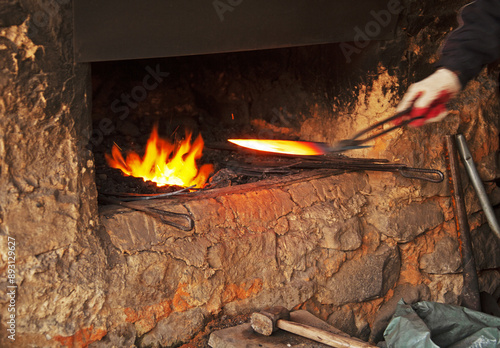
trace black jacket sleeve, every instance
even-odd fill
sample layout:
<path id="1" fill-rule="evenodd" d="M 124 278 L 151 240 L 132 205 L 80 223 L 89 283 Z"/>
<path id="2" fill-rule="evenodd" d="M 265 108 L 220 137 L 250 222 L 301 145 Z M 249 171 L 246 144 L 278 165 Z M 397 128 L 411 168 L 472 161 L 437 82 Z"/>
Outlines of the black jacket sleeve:
<path id="1" fill-rule="evenodd" d="M 479 73 L 484 66 L 500 58 L 500 0 L 477 0 L 462 8 L 461 15 L 459 16 L 460 26 L 451 33 L 444 44 L 440 60 L 438 62 L 437 66 L 446 68 L 458 73 L 462 87 Z"/>

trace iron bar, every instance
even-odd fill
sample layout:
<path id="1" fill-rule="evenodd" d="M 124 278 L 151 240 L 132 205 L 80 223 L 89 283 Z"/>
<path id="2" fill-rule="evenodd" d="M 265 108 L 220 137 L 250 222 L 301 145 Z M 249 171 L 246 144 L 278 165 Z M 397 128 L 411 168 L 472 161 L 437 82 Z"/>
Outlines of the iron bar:
<path id="1" fill-rule="evenodd" d="M 142 194 L 136 193 L 128 193 L 106 192 L 100 192 L 99 194 L 101 195 L 119 197 L 123 197 L 116 200 L 125 201 L 130 201 L 149 200 L 169 197 L 181 194 L 191 190 L 198 190 L 193 184 L 192 186 L 186 187 L 176 191 L 165 193 Z"/>
<path id="2" fill-rule="evenodd" d="M 464 165 L 468 173 L 472 183 L 478 196 L 481 206 L 484 212 L 488 222 L 489 226 L 496 236 L 500 239 L 500 227 L 490 202 L 478 173 L 465 139 L 465 138 L 462 134 L 458 134 L 456 139 L 461 157 Z"/>
<path id="3" fill-rule="evenodd" d="M 301 159 L 301 160 L 286 164 L 275 162 L 273 167 L 273 162 L 267 161 L 255 161 L 250 163 L 251 167 L 247 165 L 232 166 L 242 170 L 239 174 L 244 174 L 250 172 L 254 175 L 260 174 L 283 173 L 290 173 L 294 170 L 311 169 L 326 169 L 359 170 L 376 171 L 397 172 L 407 178 L 423 180 L 435 183 L 443 182 L 444 178 L 444 174 L 440 171 L 435 169 L 415 168 L 407 166 L 403 164 L 396 164 L 381 160 L 364 160 L 345 158 L 335 158 L 326 159 L 321 156 L 314 158 Z"/>
<path id="4" fill-rule="evenodd" d="M 446 138 L 446 143 L 447 151 L 446 155 L 448 164 L 450 187 L 452 195 L 452 203 L 455 215 L 456 228 L 458 233 L 459 245 L 462 259 L 463 275 L 462 306 L 478 311 L 481 310 L 477 272 L 473 253 L 470 232 L 461 181 L 457 151 L 455 143 L 455 137 L 449 134 Z"/>

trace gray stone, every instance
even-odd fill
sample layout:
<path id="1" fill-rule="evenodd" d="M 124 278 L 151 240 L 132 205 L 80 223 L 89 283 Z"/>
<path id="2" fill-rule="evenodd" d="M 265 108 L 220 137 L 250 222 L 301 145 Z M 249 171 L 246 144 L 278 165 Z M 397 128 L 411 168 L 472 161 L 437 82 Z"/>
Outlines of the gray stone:
<path id="1" fill-rule="evenodd" d="M 283 273 L 287 279 L 291 279 L 292 275 L 295 271 L 306 271 L 306 258 L 308 249 L 305 239 L 290 233 L 283 236 L 279 236 L 277 240 L 277 255 L 280 267 Z"/>
<path id="2" fill-rule="evenodd" d="M 364 341 L 368 341 L 370 333 L 371 333 L 370 325 L 367 319 L 367 318 L 358 315 L 356 318 L 356 322 L 357 332 L 356 337 Z"/>
<path id="3" fill-rule="evenodd" d="M 237 221 L 240 226 L 253 233 L 262 233 L 270 230 L 275 226 L 275 222 L 278 218 L 291 212 L 295 206 L 289 194 L 279 189 L 270 189 L 250 190 L 241 194 L 223 195 L 219 196 L 218 199 L 224 208 L 229 210 L 234 215 L 233 220 Z M 266 205 L 261 203 L 266 201 Z"/>
<path id="4" fill-rule="evenodd" d="M 351 336 L 357 336 L 358 332 L 358 329 L 356 325 L 355 318 L 354 314 L 351 308 L 347 306 L 342 307 L 336 310 L 328 317 L 327 322 L 336 328 L 342 331 Z"/>
<path id="5" fill-rule="evenodd" d="M 460 274 L 451 274 L 443 275 L 433 274 L 429 274 L 429 279 L 431 280 L 428 286 L 431 292 L 431 296 L 430 300 L 432 301 L 450 304 L 455 304 L 459 305 L 463 286 L 463 276 L 460 272 Z"/>
<path id="6" fill-rule="evenodd" d="M 493 233 L 488 225 L 484 224 L 478 228 L 471 231 L 471 236 L 474 258 L 478 270 L 493 269 L 500 267 L 500 239 Z M 497 218 L 500 222 L 499 216 Z"/>
<path id="7" fill-rule="evenodd" d="M 498 276 L 499 271 L 495 270 L 487 270 L 480 272 L 478 278 L 480 291 L 488 293 L 495 297 L 495 298 L 500 299 L 500 279 Z"/>
<path id="8" fill-rule="evenodd" d="M 426 201 L 421 203 L 414 203 L 401 207 L 397 207 L 390 211 L 379 211 L 376 209 L 372 210 L 367 216 L 367 222 L 376 227 L 381 233 L 394 238 L 399 242 L 405 243 L 410 241 L 419 235 L 430 229 L 434 228 L 444 222 L 444 217 L 439 204 L 433 201 Z"/>
<path id="9" fill-rule="evenodd" d="M 176 312 L 158 322 L 158 323 L 154 329 L 143 336 L 139 343 L 139 347 L 166 347 L 182 343 L 187 341 L 203 328 L 206 314 L 201 308 L 196 308 L 181 312 Z"/>
<path id="10" fill-rule="evenodd" d="M 288 308 L 292 308 L 310 299 L 314 295 L 315 287 L 312 282 L 302 281 L 293 281 L 283 286 L 277 286 L 273 289 L 267 289 L 262 291 L 255 296 L 243 300 L 230 302 L 224 306 L 224 314 L 232 315 L 248 314 L 266 307 L 281 306 Z"/>
<path id="11" fill-rule="evenodd" d="M 333 326 L 326 322 L 320 319 L 309 312 L 305 310 L 298 310 L 290 312 L 290 320 L 296 322 L 315 327 L 319 329 L 337 334 L 342 336 L 349 337 L 349 335 L 338 328 Z"/>
<path id="12" fill-rule="evenodd" d="M 394 284 L 398 280 L 401 263 L 398 247 L 390 247 L 387 245 L 381 245 L 376 253 L 363 256 L 360 259 L 348 261 L 341 266 L 340 270 L 336 273 L 326 282 L 325 286 L 320 288 L 318 292 L 318 298 L 321 303 L 329 303 L 338 306 L 349 303 L 361 302 L 383 296 Z"/>
<path id="13" fill-rule="evenodd" d="M 310 263 L 318 267 L 319 273 L 317 276 L 318 279 L 324 279 L 329 278 L 338 271 L 346 259 L 346 253 L 344 252 L 331 249 L 320 248 L 310 255 Z"/>
<path id="14" fill-rule="evenodd" d="M 135 348 L 136 332 L 134 324 L 129 323 L 125 323 L 120 325 L 116 328 L 110 331 L 104 338 L 99 341 L 90 344 L 88 348 L 120 348 L 118 347 L 127 348 Z"/>
<path id="15" fill-rule="evenodd" d="M 291 197 L 293 201 L 297 203 L 300 207 L 307 207 L 312 205 L 317 202 L 319 198 L 315 191 L 313 184 L 310 182 L 301 182 L 290 186 L 287 190 Z"/>
<path id="16" fill-rule="evenodd" d="M 378 311 L 374 322 L 372 326 L 369 341 L 375 343 L 383 340 L 383 334 L 393 315 L 396 309 L 397 303 L 402 299 L 408 304 L 412 304 L 421 301 L 426 301 L 430 299 L 430 290 L 424 283 L 417 286 L 409 284 L 403 284 L 396 287 L 394 291 L 394 295 L 385 303 L 381 307 Z"/>
<path id="17" fill-rule="evenodd" d="M 419 266 L 421 270 L 427 273 L 438 274 L 457 273 L 461 267 L 462 263 L 459 248 L 458 240 L 449 236 L 445 236 L 436 243 L 434 251 L 428 254 L 425 254 L 421 257 Z"/>
<path id="18" fill-rule="evenodd" d="M 205 237 L 193 236 L 194 237 L 179 238 L 172 241 L 168 240 L 162 244 L 151 247 L 151 250 L 164 252 L 169 254 L 176 258 L 184 261 L 189 266 L 202 267 L 207 265 L 207 259 L 208 249 L 211 245 L 210 241 Z"/>
<path id="19" fill-rule="evenodd" d="M 276 258 L 276 237 L 274 233 L 266 233 L 262 234 L 247 235 L 238 239 L 229 240 L 211 247 L 208 254 L 208 258 L 210 266 L 215 269 L 223 269 L 228 283 L 233 284 L 237 284 L 247 282 L 252 282 L 256 279 L 262 279 L 265 281 L 273 281 L 271 277 L 275 277 L 275 273 L 277 269 Z"/>
<path id="20" fill-rule="evenodd" d="M 358 217 L 354 217 L 345 221 L 328 224 L 330 226 L 325 226 L 320 229 L 324 236 L 320 245 L 326 248 L 346 251 L 355 250 L 361 246 L 362 242 L 360 221 Z"/>

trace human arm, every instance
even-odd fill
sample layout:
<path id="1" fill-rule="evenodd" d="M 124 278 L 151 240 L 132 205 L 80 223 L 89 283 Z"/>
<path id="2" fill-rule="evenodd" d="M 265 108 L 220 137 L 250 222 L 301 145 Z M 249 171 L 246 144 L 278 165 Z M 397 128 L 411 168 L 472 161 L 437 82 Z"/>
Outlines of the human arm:
<path id="1" fill-rule="evenodd" d="M 407 117 L 413 118 L 421 116 L 426 118 L 412 122 L 412 126 L 420 126 L 428 122 L 439 121 L 447 115 L 446 103 L 451 99 L 473 78 L 478 74 L 485 65 L 494 61 L 500 57 L 500 0 L 477 0 L 463 8 L 459 17 L 460 26 L 449 35 L 443 47 L 440 58 L 437 64 L 438 70 L 427 78 L 411 86 L 400 103 L 397 110 L 401 111 L 413 105 L 413 109 Z"/>
<path id="2" fill-rule="evenodd" d="M 461 85 L 464 86 L 481 71 L 484 66 L 497 60 L 500 56 L 500 0 L 477 0 L 463 7 L 459 16 L 459 27 L 452 32 L 447 39 L 441 53 L 437 66 L 446 68 L 457 73 L 460 80 Z"/>

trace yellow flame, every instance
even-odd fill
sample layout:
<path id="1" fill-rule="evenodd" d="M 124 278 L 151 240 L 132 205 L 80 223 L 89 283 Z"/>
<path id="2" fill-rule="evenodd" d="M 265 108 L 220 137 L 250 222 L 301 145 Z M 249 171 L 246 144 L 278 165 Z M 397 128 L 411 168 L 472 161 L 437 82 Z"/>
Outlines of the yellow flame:
<path id="1" fill-rule="evenodd" d="M 276 153 L 294 155 L 321 155 L 325 153 L 316 143 L 301 141 L 279 140 L 246 139 L 229 139 L 228 141 L 237 145 L 255 150 Z"/>
<path id="2" fill-rule="evenodd" d="M 152 131 L 147 143 L 145 153 L 142 158 L 136 153 L 131 151 L 124 160 L 120 150 L 116 144 L 113 146 L 111 154 L 104 154 L 109 165 L 114 168 L 120 169 L 125 175 L 143 178 L 144 181 L 153 181 L 159 186 L 173 185 L 187 187 L 194 185 L 199 188 L 203 187 L 213 170 L 213 166 L 208 164 L 202 165 L 199 171 L 195 161 L 201 158 L 204 143 L 200 134 L 191 145 L 191 141 L 192 133 L 187 134 L 185 139 L 178 144 L 175 145 L 166 140 L 159 137 L 156 125 Z"/>

